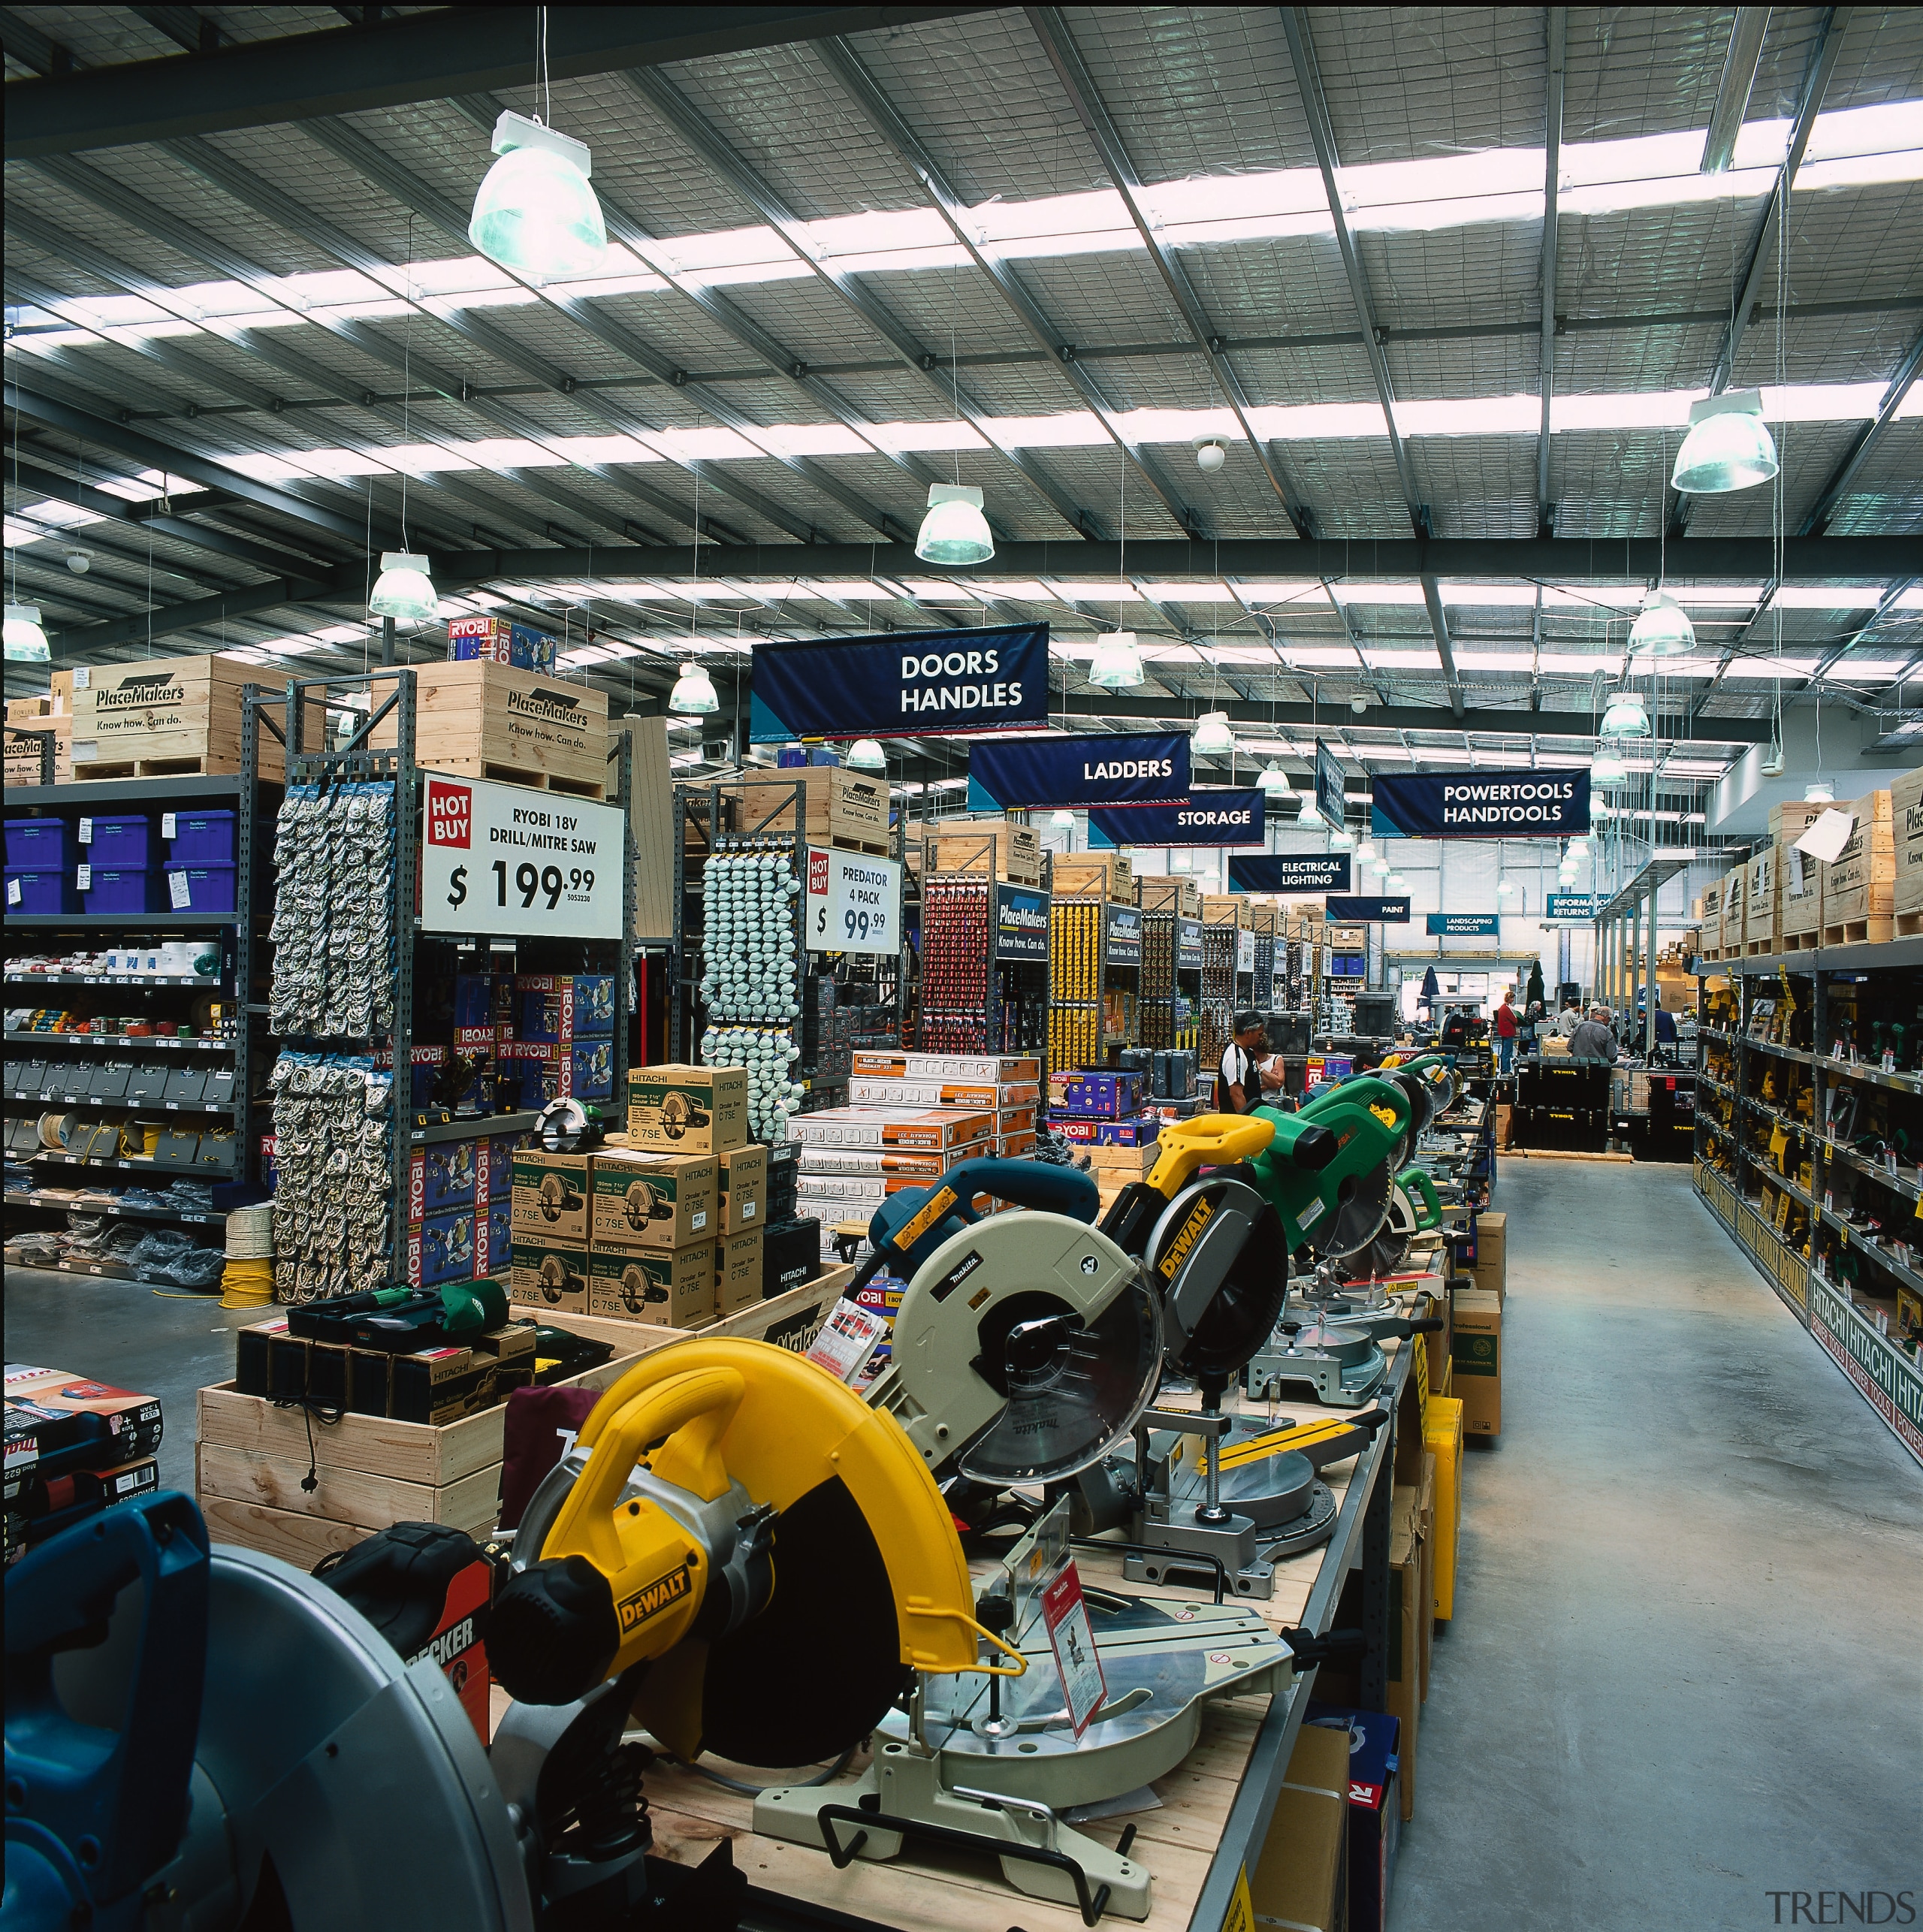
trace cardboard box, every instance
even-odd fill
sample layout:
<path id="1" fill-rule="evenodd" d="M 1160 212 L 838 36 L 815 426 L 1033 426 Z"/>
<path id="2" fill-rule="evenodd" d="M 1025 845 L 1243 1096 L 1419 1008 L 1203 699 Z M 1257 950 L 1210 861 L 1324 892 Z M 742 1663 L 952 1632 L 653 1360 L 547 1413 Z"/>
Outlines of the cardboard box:
<path id="1" fill-rule="evenodd" d="M 903 1053 L 863 1050 L 851 1055 L 853 1075 L 903 1079 L 955 1080 L 989 1084 L 1040 1082 L 1040 1064 L 1037 1058 L 1024 1055 L 961 1055 L 924 1052 Z"/>
<path id="2" fill-rule="evenodd" d="M 992 1112 L 957 1108 L 919 1109 L 851 1107 L 823 1110 L 794 1117 L 789 1121 L 789 1137 L 807 1146 L 947 1150 L 992 1138 L 995 1130 Z"/>
<path id="3" fill-rule="evenodd" d="M 1892 816 L 1893 912 L 1898 914 L 1923 910 L 1923 766 L 1893 782 L 1889 792 Z"/>
<path id="4" fill-rule="evenodd" d="M 1346 1922 L 1348 1800 L 1350 1746 L 1347 1733 L 1306 1725 L 1300 1733 L 1248 1888 L 1256 1923 L 1284 1925 L 1306 1932 L 1342 1932 Z"/>
<path id="5" fill-rule="evenodd" d="M 1347 1887 L 1345 1932 L 1384 1932 L 1403 1816 L 1400 1783 L 1403 1734 L 1396 1717 L 1386 1713 L 1334 1707 L 1318 1698 L 1309 1703 L 1307 1725 L 1346 1735 L 1348 1742 Z"/>
<path id="6" fill-rule="evenodd" d="M 1039 1085 L 1034 1082 L 998 1085 L 958 1081 L 913 1080 L 855 1075 L 851 1078 L 849 1095 L 851 1104 L 903 1106 L 958 1106 L 997 1112 L 1027 1106 L 1032 1110 L 1040 1096 Z"/>
<path id="7" fill-rule="evenodd" d="M 1506 1300 L 1506 1215 L 1500 1212 L 1481 1215 L 1477 1221 L 1477 1257 L 1473 1266 L 1477 1287 L 1496 1294 L 1499 1302 Z"/>
<path id="8" fill-rule="evenodd" d="M 589 1251 L 585 1242 L 566 1242 L 517 1235 L 512 1243 L 510 1278 L 510 1301 L 537 1311 L 554 1310 L 588 1314 Z"/>
<path id="9" fill-rule="evenodd" d="M 1479 1288 L 1459 1292 L 1454 1297 L 1450 1358 L 1457 1397 L 1463 1405 L 1463 1426 L 1466 1435 L 1496 1436 L 1501 1432 L 1501 1300 L 1494 1293 Z"/>
<path id="10" fill-rule="evenodd" d="M 597 1248 L 670 1250 L 714 1241 L 719 1226 L 717 1158 L 711 1155 L 669 1155 L 633 1150 L 597 1152 L 589 1179 L 590 1246 Z"/>
<path id="11" fill-rule="evenodd" d="M 758 1228 L 724 1237 L 718 1245 L 716 1291 L 717 1315 L 727 1315 L 763 1299 L 765 1234 Z"/>
<path id="12" fill-rule="evenodd" d="M 5 1371 L 5 1481 L 10 1499 L 17 1483 L 37 1475 L 51 1477 L 79 1467 L 95 1470 L 117 1467 L 152 1456 L 162 1441 L 163 1418 L 159 1398 L 126 1390 L 63 1370 L 8 1364 Z M 261 1375 L 266 1374 L 266 1335 L 285 1333 L 285 1320 L 261 1325 L 258 1354 Z"/>
<path id="13" fill-rule="evenodd" d="M 685 1330 L 702 1327 L 716 1318 L 716 1245 L 709 1242 L 672 1251 L 595 1249 L 590 1254 L 587 1312 L 591 1315 Z"/>
<path id="14" fill-rule="evenodd" d="M 1435 1509 L 1432 1536 L 1435 1617 L 1448 1622 L 1454 1615 L 1459 1546 L 1464 1405 L 1460 1399 L 1432 1395 L 1424 1423 L 1423 1435 L 1426 1450 L 1435 1458 Z"/>
<path id="15" fill-rule="evenodd" d="M 675 1063 L 632 1069 L 628 1082 L 628 1134 L 633 1146 L 675 1152 L 717 1154 L 747 1145 L 747 1073 L 744 1067 L 711 1067 Z"/>
<path id="16" fill-rule="evenodd" d="M 1433 1633 L 1435 1503 L 1436 1459 L 1424 1449 L 1420 1456 L 1421 1478 L 1417 1493 L 1418 1525 L 1422 1544 L 1423 1583 L 1419 1601 L 1432 1610 L 1420 1619 L 1420 1698 L 1425 1703 L 1429 1693 L 1432 1663 Z"/>
<path id="17" fill-rule="evenodd" d="M 759 1229 L 765 1224 L 768 1149 L 758 1143 L 729 1150 L 720 1156 L 720 1228 L 725 1236 Z"/>
<path id="18" fill-rule="evenodd" d="M 517 1245 L 524 1239 L 585 1247 L 590 1239 L 590 1181 L 593 1156 L 586 1153 L 551 1153 L 535 1148 L 515 1150 L 512 1157 L 511 1232 Z"/>
<path id="19" fill-rule="evenodd" d="M 513 985 L 518 1020 L 517 1037 L 524 1041 L 571 1044 L 578 1038 L 611 1036 L 614 1030 L 614 982 L 611 975 L 522 974 L 515 976 Z"/>

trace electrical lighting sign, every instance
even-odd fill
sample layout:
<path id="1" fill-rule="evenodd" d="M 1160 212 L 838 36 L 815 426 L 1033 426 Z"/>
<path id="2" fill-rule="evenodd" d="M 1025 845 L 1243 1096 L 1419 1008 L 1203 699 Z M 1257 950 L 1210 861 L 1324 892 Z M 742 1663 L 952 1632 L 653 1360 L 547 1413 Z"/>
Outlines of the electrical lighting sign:
<path id="1" fill-rule="evenodd" d="M 758 744 L 783 744 L 795 740 L 962 735 L 1047 724 L 1049 627 L 1046 623 L 987 629 L 933 631 L 821 641 L 781 641 L 756 644 L 751 655 L 750 741 Z"/>
<path id="2" fill-rule="evenodd" d="M 1229 862 L 1229 888 L 1231 893 L 1257 893 L 1288 896 L 1319 896 L 1330 892 L 1346 893 L 1351 886 L 1351 860 L 1348 854 L 1232 854 Z"/>
<path id="3" fill-rule="evenodd" d="M 1029 738 L 1013 742 L 985 741 L 970 747 L 968 802 L 971 811 L 995 811 L 1013 808 L 1134 808 L 1184 802 L 1190 797 L 1190 741 L 1187 733 L 1115 735 L 1088 733 Z"/>
<path id="4" fill-rule="evenodd" d="M 1046 962 L 1049 948 L 1049 898 L 1044 893 L 998 881 L 996 888 L 996 928 L 995 956 L 999 961 Z"/>
<path id="5" fill-rule="evenodd" d="M 618 939 L 621 937 L 627 820 L 620 808 L 524 787 L 424 772 L 424 807 L 421 852 L 420 920 L 424 931 L 510 937 L 540 934 L 578 939 Z"/>
<path id="6" fill-rule="evenodd" d="M 1590 777 L 1587 771 L 1468 771 L 1378 775 L 1372 780 L 1372 830 L 1378 837 L 1445 838 L 1556 837 L 1587 832 L 1590 827 Z"/>
<path id="7" fill-rule="evenodd" d="M 1089 815 L 1090 847 L 1261 847 L 1266 838 L 1265 798 L 1258 789 L 1197 788 L 1185 801 L 1168 804 L 1137 805 L 1123 810 L 1091 810 Z"/>

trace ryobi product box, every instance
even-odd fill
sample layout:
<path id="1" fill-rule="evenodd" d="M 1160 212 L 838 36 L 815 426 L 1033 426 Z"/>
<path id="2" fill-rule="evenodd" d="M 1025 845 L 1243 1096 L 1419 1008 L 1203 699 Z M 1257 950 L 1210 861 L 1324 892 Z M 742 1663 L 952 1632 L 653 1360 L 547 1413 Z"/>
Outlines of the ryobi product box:
<path id="1" fill-rule="evenodd" d="M 559 1153 L 536 1148 L 515 1150 L 512 1157 L 512 1204 L 510 1227 L 515 1245 L 527 1239 L 587 1246 L 590 1236 L 590 1175 L 595 1156 L 584 1153 Z"/>
<path id="2" fill-rule="evenodd" d="M 588 1312 L 588 1250 L 585 1244 L 557 1242 L 517 1235 L 511 1245 L 510 1301 L 535 1310 L 557 1310 L 584 1314 Z"/>
<path id="3" fill-rule="evenodd" d="M 1096 1118 L 1057 1115 L 1052 1117 L 1052 1127 L 1062 1138 L 1076 1143 L 1125 1147 L 1146 1146 L 1158 1142 L 1161 1124 L 1159 1117 L 1134 1117 L 1118 1119 Z"/>
<path id="4" fill-rule="evenodd" d="M 1463 1425 L 1465 1435 L 1495 1436 L 1501 1432 L 1501 1300 L 1494 1293 L 1479 1288 L 1459 1291 L 1454 1296 L 1451 1348 L 1453 1394 L 1463 1405 Z"/>
<path id="5" fill-rule="evenodd" d="M 557 638 L 506 619 L 487 615 L 454 619 L 448 624 L 448 660 L 454 661 L 492 661 L 545 675 L 554 674 L 558 645 Z"/>
<path id="6" fill-rule="evenodd" d="M 747 1070 L 744 1067 L 714 1067 L 670 1062 L 630 1070 L 628 1084 L 628 1133 L 634 1146 L 682 1153 L 718 1153 L 747 1145 Z"/>
<path id="7" fill-rule="evenodd" d="M 611 1099 L 613 1089 L 613 1043 L 610 1038 L 576 1040 L 567 1044 L 521 1040 L 501 1044 L 497 1050 L 505 1072 L 519 1071 L 520 1102 L 524 1109 L 538 1109 L 557 1097 L 571 1097 L 586 1100 Z"/>
<path id="8" fill-rule="evenodd" d="M 709 1155 L 667 1155 L 637 1150 L 597 1152 L 589 1181 L 590 1245 L 596 1248 L 673 1250 L 714 1239 L 719 1224 L 717 1158 Z"/>
<path id="9" fill-rule="evenodd" d="M 611 1036 L 614 1026 L 614 983 L 611 975 L 517 975 L 514 983 L 519 1037 L 524 1041 L 567 1044 L 578 1037 Z"/>
<path id="10" fill-rule="evenodd" d="M 476 1146 L 473 1141 L 450 1141 L 414 1150 L 410 1157 L 409 1219 L 415 1221 L 453 1207 L 472 1204 L 475 1198 L 477 1175 Z"/>
<path id="11" fill-rule="evenodd" d="M 718 1245 L 717 1287 L 717 1314 L 725 1316 L 763 1299 L 765 1234 L 759 1229 L 727 1236 Z"/>
<path id="12" fill-rule="evenodd" d="M 436 1287 L 445 1282 L 472 1278 L 478 1263 L 475 1211 L 471 1204 L 432 1215 L 409 1227 L 407 1248 L 407 1280 L 412 1287 Z"/>
<path id="13" fill-rule="evenodd" d="M 758 1143 L 730 1150 L 720 1156 L 720 1231 L 729 1236 L 761 1228 L 768 1219 L 765 1210 L 768 1167 L 768 1149 Z"/>
<path id="14" fill-rule="evenodd" d="M 1118 1119 L 1139 1111 L 1147 1084 L 1143 1073 L 1134 1070 L 1105 1072 L 1083 1069 L 1067 1074 L 1060 1080 L 1061 1108 L 1069 1115 L 1085 1118 Z M 1057 1083 L 1051 1082 L 1052 1096 Z"/>
<path id="15" fill-rule="evenodd" d="M 681 1329 L 695 1329 L 714 1320 L 716 1310 L 716 1245 L 711 1242 L 669 1251 L 599 1249 L 590 1253 L 587 1314 Z"/>

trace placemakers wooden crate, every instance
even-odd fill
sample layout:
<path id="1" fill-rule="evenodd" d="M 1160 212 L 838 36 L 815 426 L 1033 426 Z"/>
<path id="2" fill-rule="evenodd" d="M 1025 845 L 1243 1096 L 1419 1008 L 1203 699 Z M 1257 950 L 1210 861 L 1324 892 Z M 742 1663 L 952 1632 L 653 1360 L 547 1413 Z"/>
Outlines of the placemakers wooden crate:
<path id="1" fill-rule="evenodd" d="M 263 1397 L 241 1394 L 230 1381 L 198 1390 L 195 1447 L 197 1499 L 215 1538 L 275 1555 L 306 1571 L 324 1556 L 400 1521 L 444 1523 L 480 1537 L 492 1529 L 498 1514 L 506 1407 L 504 1403 L 440 1427 L 349 1413 L 332 1424 L 314 1420 L 311 1452 L 317 1487 L 303 1490 L 310 1465 L 307 1418 L 299 1407 L 278 1408 Z M 853 1269 L 835 1267 L 800 1287 L 746 1308 L 699 1331 L 703 1336 L 755 1339 L 805 1353 Z M 642 1354 L 689 1337 L 684 1331 L 557 1311 L 542 1314 L 545 1323 L 614 1345 L 614 1356 L 563 1384 L 599 1391 L 611 1387 Z"/>
<path id="2" fill-rule="evenodd" d="M 50 733 L 54 740 L 56 783 L 67 783 L 72 777 L 72 719 L 71 714 L 28 710 L 28 706 L 46 706 L 49 699 L 8 700 L 5 736 L 5 782 L 8 787 L 44 783 L 42 748 L 45 737 Z"/>
<path id="3" fill-rule="evenodd" d="M 1252 904 L 1251 909 L 1251 920 L 1253 929 L 1258 935 L 1274 937 L 1281 928 L 1281 921 L 1277 908 L 1272 905 L 1259 903 Z"/>
<path id="4" fill-rule="evenodd" d="M 1813 856 L 1797 851 L 1794 841 L 1801 832 L 1792 832 L 1776 846 L 1777 881 L 1777 931 L 1783 950 L 1807 949 L 1819 943 L 1822 925 L 1822 867 Z"/>
<path id="5" fill-rule="evenodd" d="M 293 673 L 222 654 L 205 654 L 192 657 L 80 666 L 53 673 L 53 696 L 71 716 L 71 774 L 76 780 L 232 774 L 240 771 L 243 688 L 250 684 L 276 693 L 284 691 Z M 277 780 L 285 773 L 282 740 L 264 728 L 260 733 L 258 775 Z M 310 708 L 307 743 L 318 744 L 323 729 L 323 711 L 317 702 Z M 285 730 L 282 708 L 268 714 Z"/>
<path id="6" fill-rule="evenodd" d="M 416 666 L 415 758 L 427 768 L 601 801 L 610 795 L 608 696 L 602 690 L 485 660 L 424 664 Z M 379 748 L 397 743 L 398 719 L 391 715 L 375 726 L 371 742 Z M 377 679 L 372 690 L 376 711 L 392 687 Z"/>
<path id="7" fill-rule="evenodd" d="M 635 879 L 635 934 L 640 938 L 668 938 L 674 931 L 674 786 L 664 717 L 611 720 L 609 731 L 609 753 L 614 753 L 624 735 L 632 745 L 629 833 Z M 611 798 L 617 779 L 611 765 L 608 774 Z"/>
<path id="8" fill-rule="evenodd" d="M 1135 883 L 1132 859 L 1126 853 L 1056 854 L 1052 863 L 1051 891 L 1055 898 L 1096 899 L 1128 905 L 1135 904 Z"/>
<path id="9" fill-rule="evenodd" d="M 1145 877 L 1138 882 L 1139 903 L 1145 912 L 1172 913 L 1181 917 L 1198 919 L 1202 916 L 1203 898 L 1198 886 L 1192 879 L 1172 876 Z"/>
<path id="10" fill-rule="evenodd" d="M 1249 899 L 1244 895 L 1205 895 L 1202 900 L 1202 917 L 1206 923 L 1252 928 L 1252 910 Z"/>
<path id="11" fill-rule="evenodd" d="M 1039 833 L 1034 828 L 996 820 L 958 828 L 941 821 L 922 838 L 922 870 L 924 875 L 955 872 L 986 874 L 1011 883 L 1040 889 L 1043 850 Z"/>
<path id="12" fill-rule="evenodd" d="M 889 853 L 889 794 L 886 777 L 871 777 L 833 766 L 808 766 L 756 772 L 724 788 L 724 795 L 737 801 L 736 829 L 742 834 L 780 835 L 796 830 L 794 791 L 798 783 L 804 787 L 805 808 L 802 830 L 808 844 L 885 856 Z"/>
<path id="13" fill-rule="evenodd" d="M 1907 936 L 1923 935 L 1923 767 L 1895 781 L 1891 788 L 1894 877 L 1892 894 L 1893 917 L 1897 931 Z"/>
<path id="14" fill-rule="evenodd" d="M 1888 940 L 1893 932 L 1895 861 L 1892 794 L 1888 789 L 1870 792 L 1842 808 L 1852 813 L 1855 821 L 1849 838 L 1835 862 L 1823 867 L 1822 891 L 1824 943 L 1829 946 Z"/>
<path id="15" fill-rule="evenodd" d="M 1725 960 L 1743 958 L 1748 877 L 1746 865 L 1734 868 L 1713 889 L 1719 910 L 1717 958 Z"/>
<path id="16" fill-rule="evenodd" d="M 1745 863 L 1743 954 L 1767 955 L 1777 950 L 1780 937 L 1780 845 L 1766 844 Z"/>

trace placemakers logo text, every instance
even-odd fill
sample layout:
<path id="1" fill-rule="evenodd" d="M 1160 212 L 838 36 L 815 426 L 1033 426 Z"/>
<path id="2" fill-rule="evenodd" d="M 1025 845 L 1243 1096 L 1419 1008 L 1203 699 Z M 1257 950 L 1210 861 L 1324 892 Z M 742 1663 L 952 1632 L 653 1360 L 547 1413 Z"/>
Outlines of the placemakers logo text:
<path id="1" fill-rule="evenodd" d="M 185 700 L 184 685 L 177 674 L 172 672 L 130 678 L 110 689 L 95 688 L 92 693 L 95 709 L 137 706 L 143 707 Z"/>
<path id="2" fill-rule="evenodd" d="M 1022 681 L 1001 678 L 998 648 L 925 654 L 904 654 L 901 658 L 901 712 L 917 714 L 945 711 L 990 711 L 1019 708 L 1024 701 Z"/>
<path id="3" fill-rule="evenodd" d="M 512 712 L 565 723 L 577 722 L 584 710 L 580 697 L 566 691 L 545 687 L 525 692 L 510 690 L 508 693 L 508 708 Z"/>
<path id="4" fill-rule="evenodd" d="M 1571 781 L 1545 781 L 1538 783 L 1445 783 L 1441 818 L 1445 826 L 1493 825 L 1562 825 L 1566 808 L 1577 789 Z"/>

